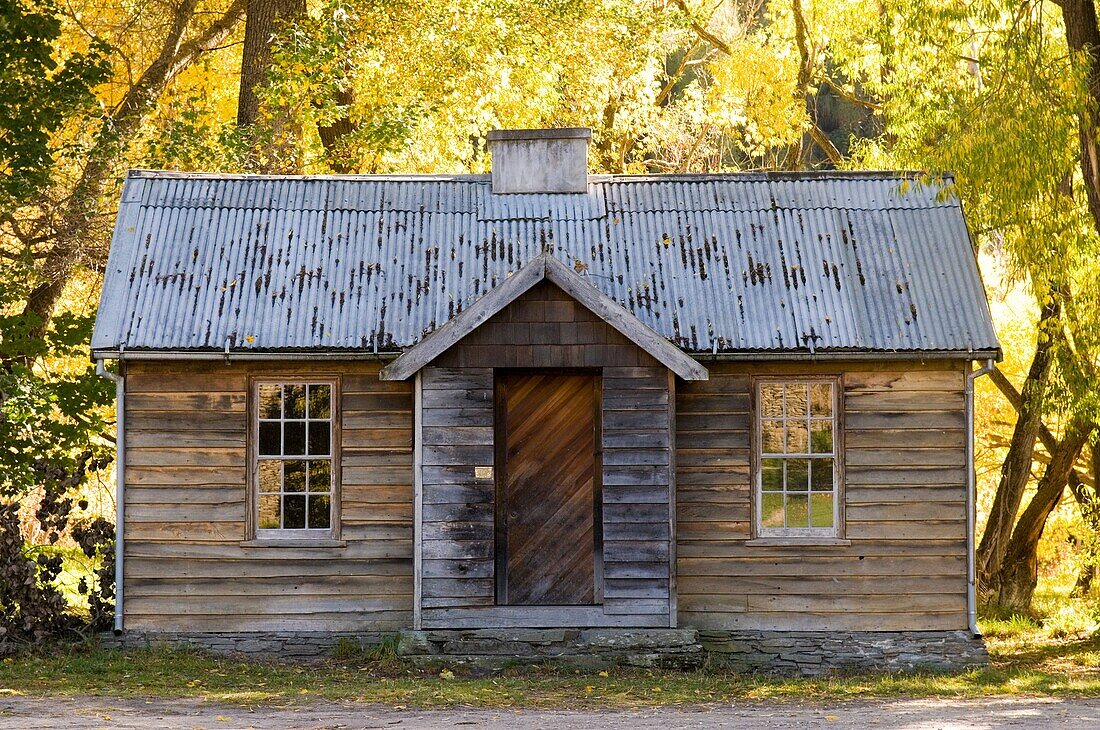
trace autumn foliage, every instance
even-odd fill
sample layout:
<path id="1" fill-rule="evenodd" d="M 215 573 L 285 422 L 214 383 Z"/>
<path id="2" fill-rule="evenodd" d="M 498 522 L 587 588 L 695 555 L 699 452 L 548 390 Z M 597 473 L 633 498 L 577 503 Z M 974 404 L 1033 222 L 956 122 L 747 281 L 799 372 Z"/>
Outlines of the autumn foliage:
<path id="1" fill-rule="evenodd" d="M 494 128 L 569 125 L 593 128 L 592 173 L 636 173 L 887 168 L 952 171 L 977 245 L 1007 356 L 992 379 L 979 384 L 978 433 L 983 534 L 979 556 L 983 598 L 1026 611 L 1041 570 L 1041 545 L 1052 514 L 1070 520 L 1083 593 L 1092 585 L 1097 521 L 1097 426 L 1100 421 L 1100 135 L 1100 34 L 1092 2 L 992 0 L 284 0 L 157 0 L 136 4 L 0 0 L 0 350 L 0 495 L 8 502 L 0 530 L 5 580 L 0 605 L 9 636 L 55 633 L 68 625 L 53 586 L 57 565 L 34 557 L 34 540 L 75 544 L 107 566 L 114 548 L 103 514 L 65 509 L 99 487 L 112 448 L 111 388 L 90 370 L 86 347 L 122 177 L 130 167 L 281 173 L 485 172 L 489 164 L 484 136 Z M 110 613 L 110 575 L 102 568 L 89 585 L 92 626 Z M 49 505 L 46 513 L 17 515 L 19 503 Z"/>

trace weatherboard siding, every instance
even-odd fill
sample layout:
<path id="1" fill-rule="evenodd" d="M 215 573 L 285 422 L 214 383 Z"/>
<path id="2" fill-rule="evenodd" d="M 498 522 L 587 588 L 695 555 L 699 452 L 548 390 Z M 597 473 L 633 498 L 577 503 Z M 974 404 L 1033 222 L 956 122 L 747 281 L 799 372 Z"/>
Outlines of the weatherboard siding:
<path id="1" fill-rule="evenodd" d="M 961 363 L 915 363 L 808 365 L 785 363 L 751 365 L 708 363 L 710 381 L 679 384 L 676 396 L 677 585 L 681 627 L 768 630 L 959 630 L 966 629 L 966 479 L 964 373 Z M 770 547 L 746 544 L 751 532 L 750 430 L 752 426 L 751 377 L 755 375 L 840 374 L 844 393 L 841 412 L 844 470 L 845 547 Z"/>
<path id="2" fill-rule="evenodd" d="M 711 364 L 709 381 L 677 384 L 667 391 L 675 404 L 675 596 L 679 624 L 684 627 L 795 630 L 954 630 L 966 627 L 964 366 L 950 363 Z M 411 627 L 413 596 L 413 383 L 379 381 L 377 363 L 243 364 L 127 362 L 126 598 L 126 626 L 135 630 L 376 630 Z M 342 548 L 253 548 L 240 545 L 246 536 L 247 394 L 249 376 L 304 376 L 339 374 L 341 384 Z M 751 378 L 752 374 L 840 374 L 843 386 L 846 534 L 851 547 L 778 548 L 749 545 L 751 503 L 750 474 Z M 616 487 L 607 472 L 613 450 L 662 445 L 662 435 L 647 429 L 657 422 L 665 387 L 646 366 L 622 366 L 621 370 L 604 369 L 604 491 L 622 491 L 623 505 L 619 512 L 605 499 L 605 528 L 635 524 L 635 516 L 662 499 L 663 484 L 628 483 Z M 645 603 L 631 602 L 638 577 L 658 577 L 668 549 L 656 538 L 651 546 L 624 544 L 621 559 L 605 553 L 608 606 L 615 603 L 615 576 L 622 576 L 623 614 L 598 619 L 624 625 L 653 622 L 658 616 L 631 613 Z M 475 447 L 491 436 L 491 418 L 468 424 L 465 407 L 425 411 L 425 440 L 446 435 Z M 488 505 L 469 496 L 482 491 L 472 484 L 447 487 L 426 511 L 426 519 L 467 505 L 467 521 Z M 562 617 L 538 608 L 501 615 L 503 625 L 555 625 Z M 424 578 L 454 579 L 450 562 L 425 541 Z M 481 618 L 457 615 L 440 600 L 434 625 L 479 625 Z M 469 578 L 491 578 L 491 554 L 470 562 Z M 647 609 L 665 611 L 663 597 Z M 605 550 L 617 547 L 605 533 Z"/>
<path id="3" fill-rule="evenodd" d="M 319 363 L 315 365 L 127 362 L 126 438 L 125 619 L 128 630 L 391 630 L 411 625 L 413 557 L 412 538 L 412 451 L 413 395 L 411 382 L 380 382 L 377 363 Z M 344 548 L 245 547 L 247 498 L 248 385 L 250 376 L 303 377 L 339 374 L 342 490 L 340 520 Z"/>
<path id="4" fill-rule="evenodd" d="M 532 288 L 450 348 L 422 371 L 423 435 L 423 537 L 421 613 L 424 628 L 523 625 L 668 626 L 670 622 L 670 377 L 665 367 L 554 284 L 545 281 Z M 494 466 L 494 368 L 597 369 L 601 375 L 602 463 L 602 606 L 536 607 L 495 605 L 494 523 L 495 489 L 493 477 L 477 478 L 474 466 Z"/>

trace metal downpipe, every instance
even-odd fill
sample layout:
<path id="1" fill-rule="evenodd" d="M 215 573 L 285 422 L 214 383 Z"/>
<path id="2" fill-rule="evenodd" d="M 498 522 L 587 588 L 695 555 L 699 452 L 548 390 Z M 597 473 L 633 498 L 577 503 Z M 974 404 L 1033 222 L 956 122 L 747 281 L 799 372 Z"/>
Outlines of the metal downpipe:
<path id="1" fill-rule="evenodd" d="M 117 635 L 123 631 L 123 581 L 125 478 L 125 377 L 111 372 L 104 367 L 103 360 L 96 360 L 96 373 L 114 382 L 116 390 L 116 534 L 115 557 L 115 603 L 114 630 Z"/>
<path id="2" fill-rule="evenodd" d="M 976 544 L 976 488 L 974 415 L 974 380 L 991 372 L 994 367 L 994 359 L 988 359 L 982 367 L 968 372 L 965 379 L 966 435 L 967 489 L 966 497 L 967 509 L 967 599 L 968 629 L 974 637 L 980 637 L 981 633 L 977 625 L 976 560 L 975 552 Z"/>

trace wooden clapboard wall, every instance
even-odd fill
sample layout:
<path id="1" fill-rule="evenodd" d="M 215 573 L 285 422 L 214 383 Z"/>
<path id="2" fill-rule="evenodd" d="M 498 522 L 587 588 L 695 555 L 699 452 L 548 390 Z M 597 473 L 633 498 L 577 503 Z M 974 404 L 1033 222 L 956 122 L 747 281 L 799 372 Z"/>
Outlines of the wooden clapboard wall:
<path id="1" fill-rule="evenodd" d="M 421 619 L 423 628 L 498 626 L 669 626 L 670 619 L 670 482 L 670 376 L 662 365 L 554 285 L 542 282 L 475 330 L 422 371 L 422 546 Z M 604 599 L 601 606 L 548 608 L 523 606 L 495 606 L 493 512 L 494 480 L 476 475 L 475 466 L 493 466 L 493 368 L 542 368 L 598 368 L 602 375 L 602 439 Z"/>
<path id="2" fill-rule="evenodd" d="M 709 363 L 710 381 L 681 383 L 676 397 L 677 571 L 680 624 L 687 627 L 773 630 L 962 630 L 966 628 L 966 480 L 964 372 L 962 363 L 898 364 L 776 364 L 742 365 Z M 750 471 L 751 379 L 752 374 L 840 374 L 843 383 L 844 495 L 848 547 L 766 547 L 749 545 L 751 505 Z"/>
<path id="3" fill-rule="evenodd" d="M 413 384 L 378 380 L 378 363 L 333 362 L 299 366 L 273 363 L 229 363 L 127 362 L 126 433 L 125 617 L 127 629 L 173 631 L 368 630 L 395 629 L 411 625 L 413 576 L 412 517 L 413 505 L 412 468 Z M 250 375 L 304 377 L 335 374 L 340 377 L 341 491 L 340 527 L 346 548 L 244 547 L 246 500 L 247 389 Z"/>
<path id="4" fill-rule="evenodd" d="M 492 606 L 494 602 L 494 480 L 491 471 L 494 461 L 493 435 L 494 431 L 493 372 L 491 368 L 439 368 L 428 366 L 421 373 L 421 579 L 421 604 L 424 615 L 430 617 L 433 611 L 456 607 Z M 489 473 L 478 475 L 477 467 L 489 468 Z"/>

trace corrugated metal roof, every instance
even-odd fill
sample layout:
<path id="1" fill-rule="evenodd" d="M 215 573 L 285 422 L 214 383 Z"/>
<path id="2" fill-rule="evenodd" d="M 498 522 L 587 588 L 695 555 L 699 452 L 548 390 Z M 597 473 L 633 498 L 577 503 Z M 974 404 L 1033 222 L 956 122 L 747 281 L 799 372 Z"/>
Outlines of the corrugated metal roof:
<path id="1" fill-rule="evenodd" d="M 961 206 L 942 186 L 918 184 L 913 176 L 888 173 L 838 173 L 798 175 L 592 176 L 587 194 L 493 195 L 488 176 L 420 177 L 263 177 L 134 172 L 126 180 L 92 344 L 95 352 L 162 350 L 264 351 L 285 350 L 393 352 L 414 344 L 544 250 L 582 272 L 592 284 L 677 345 L 691 352 L 927 351 L 988 352 L 998 349 Z"/>

